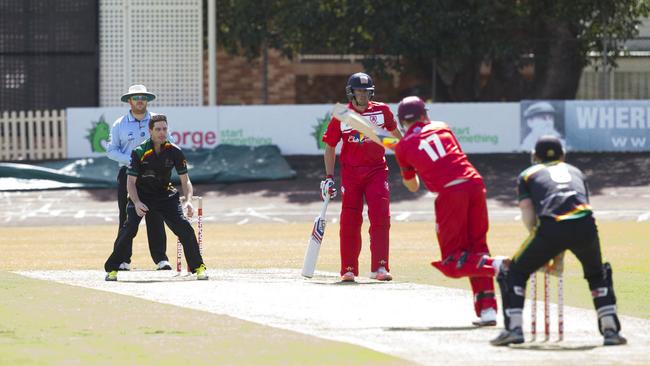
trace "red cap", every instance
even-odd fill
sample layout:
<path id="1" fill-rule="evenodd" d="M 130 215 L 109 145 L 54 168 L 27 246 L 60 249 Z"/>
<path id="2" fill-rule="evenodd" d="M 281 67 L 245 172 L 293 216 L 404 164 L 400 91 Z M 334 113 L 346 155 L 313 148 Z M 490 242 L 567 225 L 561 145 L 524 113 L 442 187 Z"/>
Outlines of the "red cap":
<path id="1" fill-rule="evenodd" d="M 417 119 L 425 113 L 427 109 L 423 100 L 416 96 L 410 96 L 403 99 L 400 103 L 398 107 L 398 117 L 400 121 Z"/>

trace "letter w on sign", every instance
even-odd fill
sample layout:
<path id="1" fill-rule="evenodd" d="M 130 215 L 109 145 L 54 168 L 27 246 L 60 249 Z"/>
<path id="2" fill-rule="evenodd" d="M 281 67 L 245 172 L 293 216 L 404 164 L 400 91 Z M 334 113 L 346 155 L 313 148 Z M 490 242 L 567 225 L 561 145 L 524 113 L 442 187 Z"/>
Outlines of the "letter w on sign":
<path id="1" fill-rule="evenodd" d="M 302 276 L 309 278 L 313 277 L 321 245 L 325 230 L 326 222 L 325 216 L 330 199 L 330 197 L 326 196 L 323 203 L 319 216 L 315 219 L 311 234 L 308 242 L 308 246 L 305 255 L 302 272 Z"/>
<path id="2" fill-rule="evenodd" d="M 385 148 L 393 150 L 399 140 L 396 138 L 390 135 L 385 131 L 376 127 L 375 125 L 370 122 L 363 116 L 351 110 L 345 106 L 339 103 L 338 102 L 335 106 L 332 114 L 343 123 L 360 132 L 374 142 L 384 147 Z"/>

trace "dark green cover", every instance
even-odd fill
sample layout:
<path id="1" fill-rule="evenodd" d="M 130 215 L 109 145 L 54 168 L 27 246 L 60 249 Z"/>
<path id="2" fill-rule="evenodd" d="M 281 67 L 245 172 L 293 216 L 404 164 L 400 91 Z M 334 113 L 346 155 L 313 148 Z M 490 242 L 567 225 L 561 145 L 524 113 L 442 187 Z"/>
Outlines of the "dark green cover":
<path id="1" fill-rule="evenodd" d="M 190 180 L 196 184 L 219 183 L 234 183 L 238 182 L 291 179 L 296 175 L 275 145 L 251 146 L 227 145 L 219 145 L 213 149 L 184 150 L 188 163 Z M 117 185 L 116 179 L 118 167 L 117 163 L 105 157 L 98 158 L 70 159 L 32 164 L 8 163 L 0 163 L 0 191 L 10 191 L 79 188 L 111 188 Z M 174 171 L 172 180 L 178 184 L 178 178 Z"/>

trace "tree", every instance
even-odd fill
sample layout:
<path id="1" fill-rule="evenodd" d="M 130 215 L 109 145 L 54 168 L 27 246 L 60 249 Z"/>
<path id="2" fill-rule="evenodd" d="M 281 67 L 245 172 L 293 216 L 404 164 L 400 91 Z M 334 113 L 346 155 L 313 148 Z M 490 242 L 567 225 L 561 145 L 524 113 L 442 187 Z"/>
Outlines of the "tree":
<path id="1" fill-rule="evenodd" d="M 357 54 L 367 55 L 363 65 L 372 72 L 385 74 L 388 68 L 411 73 L 422 79 L 426 94 L 431 95 L 430 84 L 435 71 L 437 99 L 449 101 L 511 101 L 523 99 L 571 99 L 575 97 L 582 69 L 591 61 L 588 53 L 601 51 L 606 43 L 610 62 L 613 63 L 625 40 L 635 37 L 640 18 L 649 14 L 649 0 L 492 0 L 400 0 L 224 0 L 218 2 L 218 38 L 228 53 L 258 57 L 263 47 L 276 48 L 290 58 L 300 53 Z"/>

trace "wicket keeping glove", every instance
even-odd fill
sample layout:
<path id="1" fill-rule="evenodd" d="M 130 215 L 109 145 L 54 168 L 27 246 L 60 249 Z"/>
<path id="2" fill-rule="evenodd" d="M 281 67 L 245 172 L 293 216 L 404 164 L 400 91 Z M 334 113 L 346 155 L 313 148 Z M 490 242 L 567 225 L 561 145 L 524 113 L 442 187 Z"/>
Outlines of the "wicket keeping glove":
<path id="1" fill-rule="evenodd" d="M 333 179 L 333 176 L 329 175 L 327 175 L 325 180 L 321 181 L 320 185 L 321 191 L 321 198 L 323 201 L 327 195 L 331 199 L 337 196 L 337 191 L 335 187 L 335 183 Z"/>

